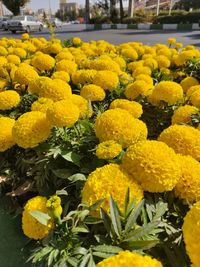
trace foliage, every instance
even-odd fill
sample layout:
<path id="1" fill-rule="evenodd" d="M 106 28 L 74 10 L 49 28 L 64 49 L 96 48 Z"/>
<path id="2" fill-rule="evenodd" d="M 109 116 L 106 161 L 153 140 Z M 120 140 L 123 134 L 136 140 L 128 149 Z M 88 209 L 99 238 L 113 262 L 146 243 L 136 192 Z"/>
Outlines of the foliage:
<path id="1" fill-rule="evenodd" d="M 20 13 L 20 7 L 23 7 L 27 2 L 28 4 L 29 0 L 2 0 L 2 2 L 8 9 L 9 10 L 14 14 L 12 15 L 19 15 Z"/>

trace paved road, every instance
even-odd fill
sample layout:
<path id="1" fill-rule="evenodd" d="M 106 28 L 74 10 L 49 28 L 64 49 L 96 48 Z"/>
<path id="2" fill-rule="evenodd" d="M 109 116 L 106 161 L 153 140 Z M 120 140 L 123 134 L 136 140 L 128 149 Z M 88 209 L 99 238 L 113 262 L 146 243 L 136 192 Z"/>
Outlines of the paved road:
<path id="1" fill-rule="evenodd" d="M 179 32 L 173 31 L 168 31 L 150 30 L 152 31 L 144 30 L 111 30 L 89 31 L 85 31 L 85 25 L 66 25 L 61 28 L 63 29 L 58 29 L 56 32 L 57 37 L 63 40 L 76 36 L 81 38 L 85 41 L 96 40 L 101 40 L 103 39 L 110 42 L 114 44 L 119 44 L 124 42 L 133 41 L 138 41 L 147 44 L 151 45 L 157 43 L 164 43 L 168 37 L 175 37 L 179 43 L 181 41 L 184 45 L 193 44 L 200 47 L 200 31 L 183 31 Z M 39 37 L 43 36 L 49 39 L 50 37 L 48 30 L 44 29 L 40 34 L 40 32 L 36 33 L 31 33 L 32 36 Z M 14 34 L 7 32 L 0 31 L 0 38 L 4 36 L 11 37 L 20 38 L 21 33 Z"/>

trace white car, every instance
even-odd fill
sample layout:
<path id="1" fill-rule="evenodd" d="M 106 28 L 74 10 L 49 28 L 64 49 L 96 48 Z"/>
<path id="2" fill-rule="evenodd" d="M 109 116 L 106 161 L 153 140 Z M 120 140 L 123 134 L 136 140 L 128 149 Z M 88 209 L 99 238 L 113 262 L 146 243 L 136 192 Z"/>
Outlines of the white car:
<path id="1" fill-rule="evenodd" d="M 7 22 L 9 18 L 7 17 L 1 17 L 0 20 L 0 28 L 4 30 L 7 30 Z"/>
<path id="2" fill-rule="evenodd" d="M 52 24 L 54 27 L 59 28 L 60 27 L 61 28 L 63 24 L 62 21 L 57 18 L 51 18 L 51 20 L 50 18 L 48 22 Z"/>
<path id="3" fill-rule="evenodd" d="M 37 19 L 32 16 L 14 16 L 10 21 L 9 19 L 7 23 L 8 31 L 9 29 L 12 33 L 16 33 L 18 31 L 24 31 L 28 33 L 32 31 L 42 31 L 43 27 L 43 26 L 42 22 L 38 21 Z"/>

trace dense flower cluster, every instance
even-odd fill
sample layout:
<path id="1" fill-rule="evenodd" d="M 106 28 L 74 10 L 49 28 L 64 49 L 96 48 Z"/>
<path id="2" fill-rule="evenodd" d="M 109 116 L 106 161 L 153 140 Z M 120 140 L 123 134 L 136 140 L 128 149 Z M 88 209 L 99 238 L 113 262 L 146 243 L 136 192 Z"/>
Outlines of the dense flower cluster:
<path id="1" fill-rule="evenodd" d="M 186 250 L 190 258 L 193 267 L 197 267 L 199 266 L 200 256 L 199 252 L 200 250 L 200 226 L 199 228 L 200 222 L 200 202 L 197 202 L 191 209 L 187 214 L 185 218 L 184 217 L 183 231 L 183 235 L 186 246 Z"/>
<path id="2" fill-rule="evenodd" d="M 181 169 L 178 157 L 173 150 L 163 143 L 158 141 L 141 141 L 132 146 L 130 146 L 124 156 L 122 165 L 123 169 L 133 176 L 136 181 L 140 184 L 145 191 L 154 192 L 160 192 L 169 191 L 173 189 L 177 183 L 181 176 Z"/>
<path id="3" fill-rule="evenodd" d="M 143 256 L 134 252 L 126 251 L 122 251 L 117 254 L 117 255 L 109 257 L 110 258 L 105 259 L 97 264 L 97 267 L 162 267 L 163 265 L 158 260 L 154 259 L 149 256 Z"/>
<path id="4" fill-rule="evenodd" d="M 120 143 L 125 147 L 126 147 L 137 142 L 141 140 L 145 140 L 147 137 L 147 128 L 145 124 L 141 121 L 138 119 L 133 118 L 133 116 L 127 111 L 123 109 L 115 108 L 116 109 L 112 109 L 108 110 L 100 115 L 97 119 L 95 123 L 95 129 L 96 135 L 99 139 L 101 141 L 114 140 Z"/>
<path id="5" fill-rule="evenodd" d="M 119 155 L 122 150 L 122 146 L 114 141 L 112 140 L 108 141 L 105 141 L 99 144 L 96 149 L 96 156 L 100 159 L 112 159 Z"/>
<path id="6" fill-rule="evenodd" d="M 102 208 L 107 211 L 109 210 L 109 198 L 111 194 L 113 198 L 118 204 L 120 209 L 123 209 L 124 200 L 128 187 L 130 190 L 130 197 L 132 200 L 135 196 L 138 203 L 143 197 L 143 191 L 141 187 L 133 180 L 131 176 L 127 175 L 120 167 L 119 165 L 115 164 L 109 164 L 97 169 L 90 174 L 83 188 L 82 193 L 82 202 L 88 202 L 89 206 L 95 204 L 97 201 L 105 198 L 105 201 L 101 205 Z M 99 208 L 95 211 L 94 215 L 99 216 Z"/>

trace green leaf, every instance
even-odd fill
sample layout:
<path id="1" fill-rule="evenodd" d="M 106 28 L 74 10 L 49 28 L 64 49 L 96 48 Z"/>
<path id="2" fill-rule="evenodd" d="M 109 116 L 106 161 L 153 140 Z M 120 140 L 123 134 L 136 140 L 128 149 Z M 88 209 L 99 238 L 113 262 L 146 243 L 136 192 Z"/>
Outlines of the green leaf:
<path id="1" fill-rule="evenodd" d="M 67 179 L 72 175 L 72 171 L 68 169 L 56 169 L 58 170 L 53 170 L 53 172 L 58 178 Z"/>
<path id="2" fill-rule="evenodd" d="M 80 263 L 79 267 L 86 267 L 89 265 L 87 265 L 90 258 L 90 254 L 86 254 L 82 259 L 81 263 Z"/>
<path id="3" fill-rule="evenodd" d="M 85 175 L 80 173 L 77 173 L 73 175 L 68 177 L 68 181 L 69 180 L 72 182 L 82 181 L 86 181 L 86 176 Z"/>
<path id="4" fill-rule="evenodd" d="M 121 251 L 123 250 L 120 248 L 120 247 L 108 245 L 99 245 L 97 246 L 96 246 L 92 249 L 95 251 L 106 253 L 112 254 L 116 254 L 120 252 Z"/>
<path id="5" fill-rule="evenodd" d="M 111 253 L 109 254 L 110 253 L 99 252 L 93 252 L 93 256 L 94 256 L 105 259 L 111 256 L 116 255 Z"/>
<path id="6" fill-rule="evenodd" d="M 155 246 L 159 243 L 159 240 L 137 240 L 135 241 L 123 242 L 121 245 L 122 247 L 126 249 L 141 250 L 146 250 L 150 249 Z"/>
<path id="7" fill-rule="evenodd" d="M 78 262 L 76 258 L 72 257 L 68 257 L 70 258 L 67 258 L 67 262 L 71 264 L 70 265 L 74 266 L 72 267 L 77 267 Z M 59 266 L 64 266 L 62 264 Z"/>
<path id="8" fill-rule="evenodd" d="M 142 210 L 144 204 L 144 200 L 140 201 L 138 205 L 133 209 L 129 216 L 127 220 L 127 222 L 125 226 L 125 233 L 126 233 L 131 230 L 131 229 L 136 222 L 138 217 L 140 214 Z"/>
<path id="9" fill-rule="evenodd" d="M 81 156 L 76 153 L 75 152 L 62 150 L 60 154 L 65 160 L 71 162 L 80 167 L 80 161 L 82 157 L 83 156 Z"/>
<path id="10" fill-rule="evenodd" d="M 78 232 L 83 233 L 87 233 L 90 231 L 85 227 L 74 227 L 76 228 L 72 228 L 72 232 L 75 233 L 80 233 Z"/>
<path id="11" fill-rule="evenodd" d="M 145 236 L 151 233 L 151 231 L 155 229 L 155 228 L 158 224 L 158 222 L 151 222 L 153 223 L 149 223 L 146 225 L 134 230 L 131 230 L 124 241 L 132 241 Z"/>
<path id="12" fill-rule="evenodd" d="M 99 200 L 95 203 L 89 207 L 90 212 L 91 211 L 95 211 L 100 205 L 101 207 L 101 204 L 105 201 L 105 197 L 104 199 L 101 199 Z"/>
<path id="13" fill-rule="evenodd" d="M 125 214 L 126 216 L 128 206 L 130 201 L 130 189 L 128 188 L 125 196 L 124 207 Z"/>
<path id="14" fill-rule="evenodd" d="M 164 203 L 160 201 L 160 202 L 157 203 L 156 208 L 156 213 L 153 218 L 153 221 L 160 219 L 165 213 L 168 209 L 168 204 L 166 203 Z"/>
<path id="15" fill-rule="evenodd" d="M 58 190 L 56 191 L 56 195 L 66 195 L 67 197 L 68 193 L 65 189 L 61 189 L 63 190 Z"/>
<path id="16" fill-rule="evenodd" d="M 46 226 L 47 226 L 49 219 L 51 219 L 51 218 L 48 214 L 41 212 L 37 210 L 33 210 L 35 211 L 31 211 L 29 212 L 31 216 L 35 218 L 37 221 Z"/>
<path id="17" fill-rule="evenodd" d="M 92 254 L 90 254 L 90 257 L 87 267 L 95 267 L 96 266 L 93 258 Z"/>
<path id="18" fill-rule="evenodd" d="M 120 237 L 121 232 L 122 230 L 120 218 L 119 209 L 116 203 L 113 199 L 111 195 L 109 200 L 110 210 L 110 214 L 112 225 L 117 236 Z"/>
<path id="19" fill-rule="evenodd" d="M 107 213 L 101 208 L 100 209 L 100 215 L 103 221 L 105 227 L 108 233 L 112 232 L 111 231 L 111 220 Z"/>

